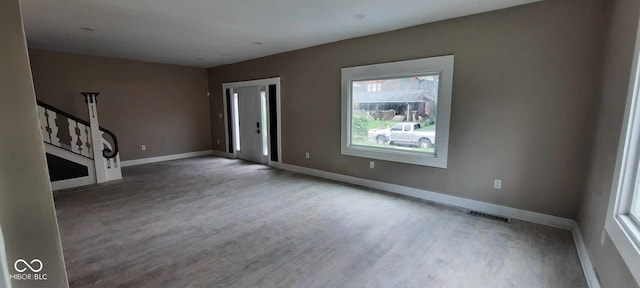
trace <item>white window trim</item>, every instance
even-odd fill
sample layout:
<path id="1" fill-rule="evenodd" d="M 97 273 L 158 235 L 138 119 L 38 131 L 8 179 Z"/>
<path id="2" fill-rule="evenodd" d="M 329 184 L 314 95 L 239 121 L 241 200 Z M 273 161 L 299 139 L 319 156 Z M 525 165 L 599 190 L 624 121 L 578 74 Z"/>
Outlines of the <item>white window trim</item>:
<path id="1" fill-rule="evenodd" d="M 611 194 L 605 225 L 606 230 L 637 283 L 640 285 L 640 226 L 629 216 L 633 194 L 636 186 L 640 186 L 638 174 L 639 170 L 640 150 L 640 103 L 639 87 L 640 67 L 638 62 L 640 53 L 640 27 L 639 25 L 634 54 L 633 65 L 627 97 L 622 130 L 620 138 Z"/>
<path id="2" fill-rule="evenodd" d="M 341 135 L 341 153 L 345 155 L 405 163 L 442 168 L 447 168 L 448 146 L 452 91 L 454 59 L 453 55 L 435 57 L 388 63 L 342 68 Z M 437 106 L 435 155 L 415 152 L 393 150 L 351 145 L 351 141 L 352 97 L 352 81 L 391 78 L 416 75 L 426 75 L 429 74 L 440 74 Z"/>

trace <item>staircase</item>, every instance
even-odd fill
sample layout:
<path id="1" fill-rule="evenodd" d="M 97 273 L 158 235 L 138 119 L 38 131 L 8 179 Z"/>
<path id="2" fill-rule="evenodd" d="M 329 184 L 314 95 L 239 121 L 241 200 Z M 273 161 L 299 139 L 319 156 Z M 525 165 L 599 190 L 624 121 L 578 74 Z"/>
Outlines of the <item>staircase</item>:
<path id="1" fill-rule="evenodd" d="M 82 92 L 88 107 L 90 121 L 86 121 L 47 104 L 41 101 L 37 101 L 38 111 L 43 139 L 45 143 L 45 149 L 51 184 L 53 191 L 98 183 L 102 183 L 122 178 L 117 138 L 113 132 L 99 126 L 97 108 L 97 98 L 100 93 L 90 92 Z"/>

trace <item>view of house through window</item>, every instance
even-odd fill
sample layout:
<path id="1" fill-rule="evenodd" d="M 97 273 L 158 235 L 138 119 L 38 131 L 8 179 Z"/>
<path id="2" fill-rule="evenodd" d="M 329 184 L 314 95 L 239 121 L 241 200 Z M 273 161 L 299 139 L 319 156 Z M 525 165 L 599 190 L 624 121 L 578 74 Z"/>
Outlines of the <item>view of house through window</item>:
<path id="1" fill-rule="evenodd" d="M 351 145 L 416 152 L 428 154 L 435 154 L 436 126 L 439 75 L 426 75 L 399 78 L 352 81 Z"/>

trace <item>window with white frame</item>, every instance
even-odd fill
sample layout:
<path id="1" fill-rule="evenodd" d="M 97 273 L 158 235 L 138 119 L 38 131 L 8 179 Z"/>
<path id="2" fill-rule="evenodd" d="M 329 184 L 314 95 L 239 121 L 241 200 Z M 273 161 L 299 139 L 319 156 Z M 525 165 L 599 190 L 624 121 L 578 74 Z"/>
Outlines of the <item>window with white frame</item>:
<path id="1" fill-rule="evenodd" d="M 444 56 L 397 62 L 342 68 L 342 105 L 341 152 L 345 155 L 445 168 L 447 164 L 449 124 L 452 90 L 454 55 Z"/>
<path id="2" fill-rule="evenodd" d="M 640 284 L 640 97 L 639 93 L 640 77 L 640 68 L 638 61 L 640 54 L 640 28 L 639 26 L 632 73 L 625 111 L 624 124 L 618 150 L 618 155 L 611 196 L 605 224 L 605 229 L 631 272 L 637 283 Z"/>

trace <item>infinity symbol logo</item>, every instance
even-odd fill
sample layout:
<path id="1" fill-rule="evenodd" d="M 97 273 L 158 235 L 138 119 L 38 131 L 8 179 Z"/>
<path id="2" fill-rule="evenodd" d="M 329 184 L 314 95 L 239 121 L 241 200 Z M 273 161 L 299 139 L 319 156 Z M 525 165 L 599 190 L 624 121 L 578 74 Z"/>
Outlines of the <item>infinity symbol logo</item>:
<path id="1" fill-rule="evenodd" d="M 43 262 L 38 259 L 34 259 L 30 261 L 32 262 L 28 262 L 23 259 L 19 259 L 14 263 L 14 267 L 17 272 L 21 273 L 27 270 L 27 268 L 31 270 L 32 272 L 36 273 L 40 272 L 43 268 Z M 39 266 L 39 268 L 35 269 L 32 265 L 36 262 Z M 20 262 L 24 268 L 20 269 L 19 267 Z"/>

